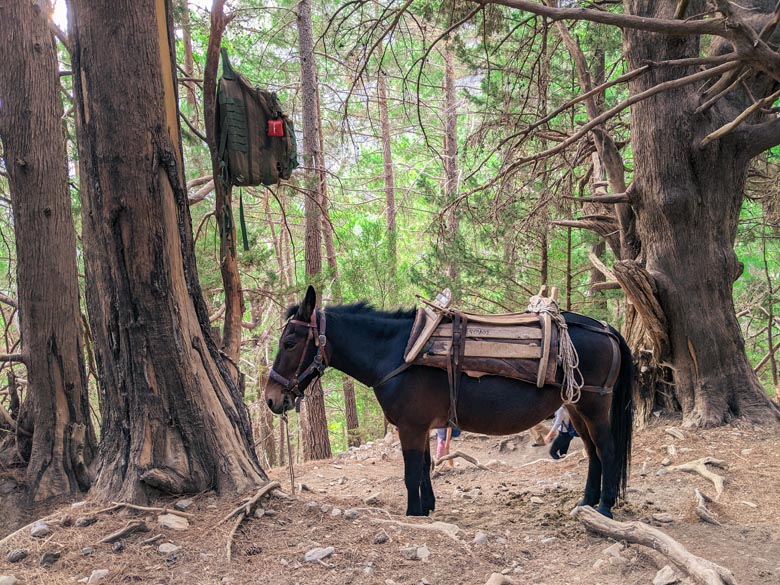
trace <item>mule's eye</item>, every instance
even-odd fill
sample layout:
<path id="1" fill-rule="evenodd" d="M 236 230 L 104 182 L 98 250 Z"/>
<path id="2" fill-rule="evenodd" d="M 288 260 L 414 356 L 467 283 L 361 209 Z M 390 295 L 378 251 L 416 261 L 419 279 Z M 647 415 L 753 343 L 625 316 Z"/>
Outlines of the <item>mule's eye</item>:
<path id="1" fill-rule="evenodd" d="M 294 348 L 297 343 L 296 339 L 288 338 L 283 340 L 283 347 L 288 350 Z"/>

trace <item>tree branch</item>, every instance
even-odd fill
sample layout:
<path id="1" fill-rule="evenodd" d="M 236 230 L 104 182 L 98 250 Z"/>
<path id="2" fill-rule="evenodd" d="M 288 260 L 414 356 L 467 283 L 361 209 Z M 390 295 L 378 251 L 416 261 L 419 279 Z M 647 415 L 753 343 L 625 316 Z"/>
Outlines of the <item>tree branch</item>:
<path id="1" fill-rule="evenodd" d="M 18 308 L 18 304 L 17 304 L 16 300 L 9 296 L 2 293 L 0 293 L 0 302 L 1 302 L 10 306 L 14 308 Z"/>
<path id="2" fill-rule="evenodd" d="M 583 204 L 590 203 L 612 204 L 627 203 L 631 203 L 630 198 L 624 193 L 617 193 L 617 194 L 597 196 L 587 197 L 565 196 L 562 198 L 576 201 Z"/>
<path id="3" fill-rule="evenodd" d="M 776 118 L 768 122 L 759 124 L 744 126 L 738 130 L 742 136 L 742 140 L 745 145 L 746 150 L 753 156 L 757 155 L 766 150 L 780 144 L 780 118 Z"/>
<path id="4" fill-rule="evenodd" d="M 721 36 L 726 36 L 727 32 L 725 25 L 726 19 L 722 18 L 715 18 L 697 21 L 687 21 L 651 18 L 613 13 L 605 11 L 576 7 L 568 8 L 555 8 L 539 4 L 531 0 L 474 0 L 484 4 L 497 4 L 547 17 L 551 20 L 583 20 L 625 28 L 648 31 L 670 35 L 698 35 L 705 34 Z"/>
<path id="5" fill-rule="evenodd" d="M 733 120 L 705 137 L 699 144 L 699 148 L 703 148 L 711 142 L 733 131 L 750 115 L 767 105 L 771 105 L 780 95 L 780 89 L 774 93 L 764 98 L 757 101 L 740 114 Z"/>
<path id="6" fill-rule="evenodd" d="M 11 354 L 0 354 L 0 363 L 10 362 L 17 363 L 24 363 L 25 361 L 21 353 L 15 353 Z"/>

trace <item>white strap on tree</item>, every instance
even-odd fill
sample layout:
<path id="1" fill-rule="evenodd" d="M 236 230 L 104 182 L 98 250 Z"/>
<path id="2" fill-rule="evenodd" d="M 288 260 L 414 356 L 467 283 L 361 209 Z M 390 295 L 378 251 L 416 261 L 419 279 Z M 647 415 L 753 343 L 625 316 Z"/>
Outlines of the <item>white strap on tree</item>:
<path id="1" fill-rule="evenodd" d="M 581 389 L 584 384 L 584 379 L 579 368 L 579 359 L 577 351 L 568 333 L 568 327 L 555 299 L 540 295 L 531 296 L 528 311 L 540 314 L 545 312 L 557 326 L 559 335 L 558 342 L 558 359 L 561 365 L 563 375 L 561 387 L 561 398 L 564 404 L 573 404 L 578 402 L 581 396 Z"/>

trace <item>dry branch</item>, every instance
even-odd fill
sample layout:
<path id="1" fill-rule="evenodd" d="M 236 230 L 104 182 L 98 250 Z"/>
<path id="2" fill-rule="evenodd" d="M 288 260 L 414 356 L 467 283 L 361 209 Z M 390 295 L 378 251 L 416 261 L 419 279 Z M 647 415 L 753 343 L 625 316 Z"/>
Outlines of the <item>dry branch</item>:
<path id="1" fill-rule="evenodd" d="M 247 516 L 245 512 L 241 512 L 236 519 L 229 533 L 227 538 L 226 549 L 226 556 L 229 563 L 232 557 L 232 543 L 236 532 L 243 521 Z"/>
<path id="2" fill-rule="evenodd" d="M 137 532 L 149 532 L 150 530 L 144 521 L 130 521 L 125 527 L 106 536 L 99 541 L 102 543 L 106 543 L 110 544 Z"/>
<path id="3" fill-rule="evenodd" d="M 589 507 L 578 507 L 571 513 L 589 529 L 598 533 L 612 538 L 646 546 L 664 555 L 679 569 L 687 574 L 698 583 L 702 585 L 738 585 L 731 571 L 706 559 L 691 554 L 683 545 L 660 530 L 642 522 L 619 522 L 605 517 Z"/>
<path id="4" fill-rule="evenodd" d="M 121 502 L 111 502 L 112 507 L 101 510 L 95 513 L 102 513 L 100 512 L 110 511 L 121 508 L 127 508 L 139 511 L 152 512 L 160 512 L 166 514 L 171 514 L 192 519 L 195 515 L 191 513 L 187 513 L 174 509 L 155 507 L 149 507 Z"/>
<path id="5" fill-rule="evenodd" d="M 38 522 L 44 522 L 48 523 L 57 521 L 60 515 L 60 511 L 56 513 L 51 515 L 34 521 L 22 527 L 3 538 L 0 542 L 0 547 L 5 545 L 16 536 L 25 531 L 27 531 L 32 528 L 32 526 Z"/>
<path id="6" fill-rule="evenodd" d="M 492 471 L 491 469 L 481 464 L 476 458 L 461 451 L 459 450 L 444 456 L 434 462 L 434 467 L 437 468 L 446 461 L 454 459 L 459 457 L 464 459 L 479 468 L 488 471 Z"/>
<path id="7" fill-rule="evenodd" d="M 459 543 L 462 542 L 457 538 L 457 534 L 460 532 L 460 528 L 454 524 L 438 521 L 428 524 L 422 524 L 408 523 L 395 520 L 376 518 L 371 518 L 371 522 L 395 525 L 404 528 L 438 532 L 445 535 Z"/>
<path id="8" fill-rule="evenodd" d="M 160 533 L 150 538 L 143 540 L 139 543 L 141 546 L 145 546 L 149 545 L 154 544 L 166 536 L 162 533 Z"/>
<path id="9" fill-rule="evenodd" d="M 262 497 L 274 489 L 280 488 L 281 484 L 277 481 L 271 481 L 261 488 L 258 491 L 254 496 L 233 510 L 216 524 L 215 527 L 227 521 L 239 513 L 243 512 L 244 516 L 248 516 L 252 513 L 258 502 Z"/>
<path id="10" fill-rule="evenodd" d="M 695 489 L 695 496 L 697 505 L 694 511 L 701 520 L 708 523 L 721 526 L 721 524 L 712 514 L 705 504 L 712 499 L 710 499 L 696 488 Z"/>
<path id="11" fill-rule="evenodd" d="M 618 193 L 620 194 L 604 195 L 585 197 L 565 196 L 562 198 L 573 200 L 583 204 L 588 203 L 610 204 L 631 203 L 631 199 L 624 193 Z"/>
<path id="12" fill-rule="evenodd" d="M 721 495 L 724 489 L 725 478 L 709 470 L 706 466 L 711 465 L 722 468 L 726 467 L 725 461 L 720 460 L 710 457 L 706 457 L 693 461 L 671 467 L 669 469 L 686 472 L 695 473 L 712 482 L 716 490 L 718 498 Z"/>

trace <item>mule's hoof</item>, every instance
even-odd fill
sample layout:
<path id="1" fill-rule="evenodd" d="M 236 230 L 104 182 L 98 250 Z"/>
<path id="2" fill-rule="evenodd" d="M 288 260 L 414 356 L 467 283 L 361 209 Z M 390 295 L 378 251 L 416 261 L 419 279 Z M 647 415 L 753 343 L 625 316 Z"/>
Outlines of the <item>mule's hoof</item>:
<path id="1" fill-rule="evenodd" d="M 610 508 L 606 506 L 601 506 L 601 505 L 596 508 L 597 512 L 606 517 L 610 519 L 613 519 L 613 515 Z"/>

